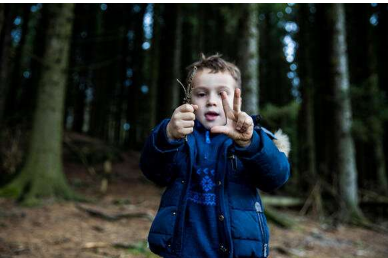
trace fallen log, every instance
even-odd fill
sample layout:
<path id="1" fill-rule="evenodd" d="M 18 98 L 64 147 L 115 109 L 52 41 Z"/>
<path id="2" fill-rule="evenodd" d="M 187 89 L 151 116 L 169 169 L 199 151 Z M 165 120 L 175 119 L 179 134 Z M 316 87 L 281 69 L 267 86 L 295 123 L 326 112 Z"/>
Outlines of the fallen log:
<path id="1" fill-rule="evenodd" d="M 154 217 L 151 213 L 147 212 L 132 211 L 117 213 L 102 210 L 101 208 L 97 207 L 92 207 L 80 204 L 76 204 L 76 208 L 87 213 L 92 216 L 100 218 L 106 220 L 111 221 L 115 221 L 126 218 L 144 218 L 150 220 L 148 221 L 153 221 Z"/>
<path id="2" fill-rule="evenodd" d="M 83 248 L 86 249 L 91 249 L 100 248 L 109 247 L 110 245 L 110 244 L 102 242 L 88 242 L 84 244 Z"/>
<path id="3" fill-rule="evenodd" d="M 272 221 L 274 224 L 279 226 L 283 228 L 289 229 L 295 226 L 297 223 L 295 220 L 275 210 L 270 207 L 267 206 L 264 211 L 267 218 L 267 220 Z"/>
<path id="4" fill-rule="evenodd" d="M 261 198 L 264 204 L 264 205 L 268 206 L 277 207 L 298 207 L 303 205 L 304 203 L 303 199 L 291 197 L 277 196 L 262 196 Z"/>

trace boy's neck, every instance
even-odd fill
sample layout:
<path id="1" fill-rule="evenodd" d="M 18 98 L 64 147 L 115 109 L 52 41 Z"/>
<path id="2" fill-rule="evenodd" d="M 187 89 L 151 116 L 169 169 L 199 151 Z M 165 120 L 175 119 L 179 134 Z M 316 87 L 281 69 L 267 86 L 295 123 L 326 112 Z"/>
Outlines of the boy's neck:
<path id="1" fill-rule="evenodd" d="M 201 132 L 203 132 L 210 131 L 204 127 L 202 123 L 198 122 L 200 121 L 196 119 L 194 122 L 195 122 L 195 127 L 194 125 L 195 129 L 196 129 Z"/>

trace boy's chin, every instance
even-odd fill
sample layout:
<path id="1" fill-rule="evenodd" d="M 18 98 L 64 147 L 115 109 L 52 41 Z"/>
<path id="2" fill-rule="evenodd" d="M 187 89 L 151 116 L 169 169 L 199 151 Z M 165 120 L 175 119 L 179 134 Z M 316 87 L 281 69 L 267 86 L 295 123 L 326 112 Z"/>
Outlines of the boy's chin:
<path id="1" fill-rule="evenodd" d="M 210 129 L 215 126 L 221 126 L 225 124 L 220 121 L 210 121 L 204 120 L 206 121 L 200 121 L 204 127 L 208 130 L 212 130 Z"/>

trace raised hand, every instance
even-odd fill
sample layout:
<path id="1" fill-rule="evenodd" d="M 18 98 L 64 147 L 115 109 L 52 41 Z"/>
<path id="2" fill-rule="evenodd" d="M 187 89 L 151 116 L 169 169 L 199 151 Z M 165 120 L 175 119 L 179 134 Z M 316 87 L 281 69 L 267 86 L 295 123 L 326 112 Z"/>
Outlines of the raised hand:
<path id="1" fill-rule="evenodd" d="M 194 111 L 199 107 L 196 105 L 184 104 L 175 109 L 170 121 L 167 126 L 167 135 L 169 139 L 176 140 L 184 138 L 187 135 L 193 132 L 193 131 L 195 116 Z"/>
<path id="2" fill-rule="evenodd" d="M 253 131 L 253 121 L 251 117 L 246 113 L 241 111 L 241 101 L 242 103 L 241 94 L 241 90 L 238 88 L 235 89 L 233 104 L 233 110 L 229 105 L 226 93 L 221 91 L 222 104 L 225 112 L 226 118 L 226 124 L 223 126 L 215 126 L 211 128 L 211 133 L 222 133 L 228 136 L 234 140 L 237 145 L 244 147 L 250 145 L 252 137 Z"/>

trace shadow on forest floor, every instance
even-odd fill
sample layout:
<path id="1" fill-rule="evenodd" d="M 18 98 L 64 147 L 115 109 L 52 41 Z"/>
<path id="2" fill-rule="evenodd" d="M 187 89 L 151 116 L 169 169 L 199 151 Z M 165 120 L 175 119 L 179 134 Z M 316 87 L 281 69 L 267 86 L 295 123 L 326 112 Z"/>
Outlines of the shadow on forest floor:
<path id="1" fill-rule="evenodd" d="M 122 161 L 114 163 L 112 167 L 112 174 L 107 192 L 103 195 L 99 193 L 101 181 L 98 172 L 102 170 L 102 165 L 95 167 L 96 174 L 92 175 L 85 169 L 84 165 L 70 162 L 65 162 L 65 171 L 73 188 L 88 197 L 95 199 L 95 202 L 81 205 L 70 202 L 54 203 L 49 203 L 33 208 L 18 207 L 12 200 L 0 199 L 0 258 L 11 257 L 29 258 L 36 257 L 91 257 L 157 257 L 148 251 L 146 240 L 152 217 L 156 214 L 161 194 L 164 190 L 156 187 L 143 177 L 138 167 L 139 153 L 131 152 L 122 154 Z M 271 257 L 388 257 L 388 235 L 364 229 L 345 226 L 334 229 L 326 229 L 317 222 L 307 217 L 301 217 L 290 211 L 285 213 L 300 223 L 296 229 L 291 230 L 281 229 L 271 224 Z"/>

